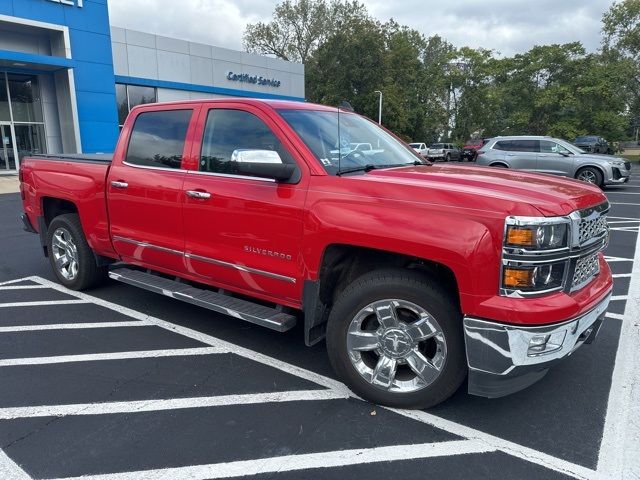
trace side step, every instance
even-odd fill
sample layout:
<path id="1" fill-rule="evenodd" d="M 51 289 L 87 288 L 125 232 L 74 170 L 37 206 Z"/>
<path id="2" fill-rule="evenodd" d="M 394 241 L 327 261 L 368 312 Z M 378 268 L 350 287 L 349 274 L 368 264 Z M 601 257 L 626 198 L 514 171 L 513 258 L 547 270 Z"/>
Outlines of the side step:
<path id="1" fill-rule="evenodd" d="M 196 288 L 189 285 L 144 272 L 127 268 L 117 268 L 109 272 L 109 278 L 170 297 L 265 327 L 281 332 L 287 331 L 296 325 L 296 317 L 272 308 L 212 291 Z"/>

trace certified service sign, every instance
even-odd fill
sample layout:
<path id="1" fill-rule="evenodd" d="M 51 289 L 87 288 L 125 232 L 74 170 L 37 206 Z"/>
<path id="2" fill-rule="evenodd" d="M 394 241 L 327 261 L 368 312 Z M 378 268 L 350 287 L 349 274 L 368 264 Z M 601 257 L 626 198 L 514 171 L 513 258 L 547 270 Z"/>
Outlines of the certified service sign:
<path id="1" fill-rule="evenodd" d="M 227 77 L 228 80 L 237 82 L 255 84 L 268 87 L 280 87 L 281 81 L 271 78 L 271 79 L 264 77 L 256 75 L 244 74 L 237 74 L 229 70 Z"/>
<path id="2" fill-rule="evenodd" d="M 64 5 L 73 6 L 77 5 L 77 7 L 83 8 L 83 0 L 48 0 L 55 3 L 59 3 Z"/>

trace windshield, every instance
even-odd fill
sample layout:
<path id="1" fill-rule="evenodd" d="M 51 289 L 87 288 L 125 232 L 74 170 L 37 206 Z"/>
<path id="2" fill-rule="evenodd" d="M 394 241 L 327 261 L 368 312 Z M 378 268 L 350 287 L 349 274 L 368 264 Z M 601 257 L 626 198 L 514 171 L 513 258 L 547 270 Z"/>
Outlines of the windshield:
<path id="1" fill-rule="evenodd" d="M 419 159 L 414 152 L 375 124 L 358 115 L 352 113 L 340 112 L 340 120 L 338 125 L 338 113 L 331 111 L 293 110 L 279 110 L 278 112 L 300 137 L 324 167 L 327 173 L 335 175 L 339 172 L 365 166 L 382 167 L 402 166 L 412 164 Z"/>
<path id="2" fill-rule="evenodd" d="M 419 143 L 411 143 L 408 145 L 414 148 L 418 148 L 422 145 Z"/>
<path id="3" fill-rule="evenodd" d="M 575 140 L 576 143 L 586 143 L 595 142 L 597 141 L 597 137 L 591 136 L 579 136 L 581 137 L 577 137 Z"/>
<path id="4" fill-rule="evenodd" d="M 573 144 L 564 140 L 558 139 L 554 139 L 557 143 L 561 145 L 571 152 L 575 154 L 584 154 L 588 152 L 586 152 L 580 148 Z"/>

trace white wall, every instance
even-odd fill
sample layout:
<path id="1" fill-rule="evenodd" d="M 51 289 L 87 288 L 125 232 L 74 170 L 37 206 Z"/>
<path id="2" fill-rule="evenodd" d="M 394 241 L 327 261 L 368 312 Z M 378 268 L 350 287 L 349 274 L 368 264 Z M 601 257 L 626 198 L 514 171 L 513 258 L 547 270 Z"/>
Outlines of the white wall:
<path id="1" fill-rule="evenodd" d="M 135 31 L 111 27 L 115 74 L 118 75 L 238 90 L 304 98 L 304 65 L 263 56 Z M 227 76 L 230 71 L 240 74 L 256 75 L 279 80 L 282 85 L 275 87 L 228 80 Z M 159 94 L 159 101 L 193 98 L 192 96 L 182 98 L 178 93 L 165 92 Z M 195 98 L 204 98 L 202 93 Z"/>

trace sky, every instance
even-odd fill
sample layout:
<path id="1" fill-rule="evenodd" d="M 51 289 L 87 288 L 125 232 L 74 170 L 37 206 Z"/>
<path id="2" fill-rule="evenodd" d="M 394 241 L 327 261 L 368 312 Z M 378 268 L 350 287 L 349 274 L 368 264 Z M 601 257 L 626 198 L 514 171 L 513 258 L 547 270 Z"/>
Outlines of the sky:
<path id="1" fill-rule="evenodd" d="M 379 0 L 362 0 L 372 15 L 382 21 L 393 18 L 401 24 L 407 25 L 428 36 L 437 34 L 458 47 L 465 46 L 493 49 L 505 57 L 526 51 L 535 45 L 579 41 L 591 52 L 600 46 L 602 14 L 613 4 L 612 0 L 406 0 L 399 1 Z M 242 37 L 246 24 L 269 20 L 277 1 L 273 0 L 109 0 L 112 25 L 235 49 L 242 50 Z"/>

